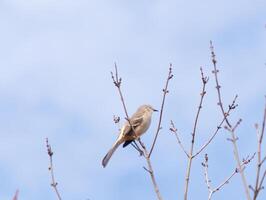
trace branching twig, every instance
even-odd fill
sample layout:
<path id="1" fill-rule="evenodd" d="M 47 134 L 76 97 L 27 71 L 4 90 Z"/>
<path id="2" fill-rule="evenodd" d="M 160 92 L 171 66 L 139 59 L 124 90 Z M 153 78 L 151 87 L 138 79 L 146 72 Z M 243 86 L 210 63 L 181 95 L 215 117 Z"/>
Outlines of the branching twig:
<path id="1" fill-rule="evenodd" d="M 139 142 L 142 148 L 143 156 L 145 157 L 148 166 L 148 170 L 147 168 L 144 168 L 145 170 L 149 172 L 153 185 L 155 192 L 157 196 L 158 200 L 162 200 L 162 197 L 160 193 L 159 188 L 156 182 L 153 170 L 150 159 L 149 154 L 144 144 L 138 139 Z M 114 85 L 116 86 L 119 92 L 120 98 L 123 105 L 124 110 L 126 117 L 126 119 L 131 127 L 135 135 L 135 131 L 129 119 L 129 117 L 125 103 L 122 93 L 121 88 L 122 78 L 118 76 L 118 73 L 117 66 L 115 63 L 115 76 L 111 71 L 111 76 L 113 80 Z M 161 112 L 162 114 L 162 111 Z"/>
<path id="2" fill-rule="evenodd" d="M 239 173 L 239 169 L 237 168 L 232 172 L 230 176 L 229 176 L 220 184 L 217 187 L 213 188 L 212 189 L 210 182 L 212 181 L 209 179 L 208 170 L 208 156 L 209 155 L 205 154 L 205 159 L 202 165 L 204 168 L 205 183 L 206 183 L 208 190 L 209 194 L 208 196 L 208 200 L 211 200 L 213 194 L 218 191 L 221 190 L 222 187 L 229 183 L 230 179 L 236 174 Z M 255 155 L 254 153 L 251 157 L 251 158 L 248 158 L 242 161 L 241 167 L 243 167 L 242 169 L 244 169 L 245 164 L 246 165 L 251 162 Z"/>
<path id="3" fill-rule="evenodd" d="M 205 77 L 203 73 L 202 68 L 200 68 L 201 72 L 202 84 L 202 91 L 200 94 L 201 97 L 196 116 L 194 123 L 192 134 L 192 137 L 190 150 L 189 155 L 187 168 L 185 180 L 185 185 L 184 200 L 187 200 L 188 193 L 188 189 L 190 176 L 191 168 L 193 157 L 192 158 L 194 147 L 196 131 L 198 123 L 199 115 L 202 107 L 203 101 L 204 95 L 205 97 L 206 92 L 205 88 L 208 81 L 208 77 Z"/>
<path id="4" fill-rule="evenodd" d="M 259 126 L 257 123 L 255 126 L 257 134 L 257 166 L 256 179 L 254 188 L 253 189 L 250 185 L 250 188 L 252 188 L 253 194 L 253 200 L 256 200 L 259 194 L 259 193 L 263 188 L 263 183 L 266 173 L 266 169 L 260 178 L 263 163 L 265 162 L 266 156 L 262 159 L 261 152 L 261 148 L 264 134 L 265 130 L 266 116 L 266 101 L 265 103 L 264 114 L 263 116 L 262 127 L 260 131 Z"/>
<path id="5" fill-rule="evenodd" d="M 159 132 L 160 131 L 162 127 L 161 128 L 161 123 L 163 115 L 164 104 L 165 102 L 166 94 L 169 93 L 168 87 L 169 81 L 173 78 L 172 69 L 172 64 L 170 64 L 168 75 L 164 89 L 162 90 L 163 92 L 162 104 L 161 104 L 159 120 L 157 130 L 155 134 L 155 136 L 149 153 L 149 157 L 150 157 L 153 151 L 155 144 L 156 143 Z"/>
<path id="6" fill-rule="evenodd" d="M 228 140 L 232 142 L 234 150 L 234 156 L 237 163 L 238 168 L 241 176 L 245 191 L 246 197 L 248 200 L 252 200 L 250 198 L 249 190 L 247 191 L 246 192 L 246 187 L 248 187 L 247 182 L 245 177 L 243 168 L 242 167 L 240 158 L 238 150 L 237 143 L 236 143 L 238 139 L 236 136 L 235 131 L 237 127 L 238 127 L 242 120 L 240 119 L 239 119 L 235 126 L 232 129 L 232 125 L 231 127 L 225 126 L 225 129 L 229 131 L 231 134 L 231 138 L 229 139 Z"/>
<path id="7" fill-rule="evenodd" d="M 193 157 L 195 157 L 201 153 L 211 142 L 217 134 L 220 129 L 221 129 L 222 125 L 224 122 L 226 118 L 227 117 L 223 117 L 222 121 L 220 123 L 217 127 L 215 132 L 214 133 L 209 139 L 198 151 L 198 152 L 193 155 Z M 229 116 L 230 112 L 237 107 L 237 104 L 235 104 L 237 97 L 236 95 L 231 105 L 229 106 L 226 116 Z"/>
<path id="8" fill-rule="evenodd" d="M 178 143 L 183 151 L 189 159 L 189 155 L 185 149 L 178 135 L 177 130 L 172 120 L 171 119 L 171 124 L 170 131 L 174 133 L 177 139 Z"/>
<path id="9" fill-rule="evenodd" d="M 210 45 L 211 53 L 213 66 L 214 68 L 213 72 L 215 77 L 216 87 L 218 95 L 218 106 L 219 106 L 224 117 L 227 125 L 230 131 L 231 135 L 231 140 L 233 144 L 234 152 L 235 159 L 237 163 L 239 169 L 243 184 L 247 200 L 251 200 L 251 199 L 246 178 L 242 169 L 241 166 L 240 158 L 237 145 L 236 142 L 237 138 L 235 135 L 234 128 L 232 128 L 232 126 L 227 117 L 227 113 L 226 113 L 222 103 L 221 93 L 220 89 L 221 87 L 219 84 L 218 78 L 218 74 L 219 70 L 217 68 L 216 63 L 217 63 L 213 45 L 211 40 Z"/>
<path id="10" fill-rule="evenodd" d="M 46 142 L 47 152 L 50 160 L 50 164 L 49 168 L 48 168 L 51 174 L 51 178 L 52 182 L 51 185 L 54 189 L 58 199 L 61 200 L 61 196 L 59 192 L 57 187 L 58 183 L 55 181 L 54 172 L 53 161 L 52 156 L 53 158 L 53 152 L 51 147 L 48 141 L 48 138 L 46 138 Z"/>

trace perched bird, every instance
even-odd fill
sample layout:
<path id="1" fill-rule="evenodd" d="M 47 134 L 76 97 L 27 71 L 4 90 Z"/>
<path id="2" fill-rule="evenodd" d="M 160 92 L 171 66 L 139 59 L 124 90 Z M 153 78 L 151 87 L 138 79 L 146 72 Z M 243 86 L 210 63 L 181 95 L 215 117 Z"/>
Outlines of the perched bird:
<path id="1" fill-rule="evenodd" d="M 139 138 L 142 134 L 146 132 L 150 125 L 151 121 L 152 113 L 157 110 L 152 107 L 153 106 L 147 105 L 143 105 L 138 108 L 138 109 L 129 120 L 130 124 L 127 120 L 122 128 L 121 127 L 120 133 L 117 139 L 110 150 L 108 152 L 103 159 L 102 162 L 103 167 L 106 167 L 107 164 L 113 154 L 120 144 L 124 143 L 122 147 L 125 147 L 133 141 Z"/>

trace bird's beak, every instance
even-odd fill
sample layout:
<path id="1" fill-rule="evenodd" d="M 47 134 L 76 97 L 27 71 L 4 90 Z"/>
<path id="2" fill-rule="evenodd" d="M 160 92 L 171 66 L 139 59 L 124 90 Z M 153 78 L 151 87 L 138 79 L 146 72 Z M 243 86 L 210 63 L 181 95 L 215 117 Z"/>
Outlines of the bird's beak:
<path id="1" fill-rule="evenodd" d="M 158 112 L 158 110 L 154 109 L 153 110 L 154 112 Z"/>

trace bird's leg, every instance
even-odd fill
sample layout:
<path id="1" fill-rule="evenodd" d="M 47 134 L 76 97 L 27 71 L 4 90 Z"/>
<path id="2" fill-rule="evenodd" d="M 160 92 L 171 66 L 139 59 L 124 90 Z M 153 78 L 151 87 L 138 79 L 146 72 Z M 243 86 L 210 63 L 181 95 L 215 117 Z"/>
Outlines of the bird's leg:
<path id="1" fill-rule="evenodd" d="M 131 144 L 140 154 L 141 157 L 143 155 L 143 151 L 141 149 L 135 141 L 135 139 Z"/>

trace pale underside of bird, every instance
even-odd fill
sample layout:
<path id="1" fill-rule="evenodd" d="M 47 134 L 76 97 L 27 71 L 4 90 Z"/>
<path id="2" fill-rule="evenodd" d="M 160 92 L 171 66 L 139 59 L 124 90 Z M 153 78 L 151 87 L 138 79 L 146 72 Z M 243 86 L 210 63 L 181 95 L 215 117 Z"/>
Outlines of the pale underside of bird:
<path id="1" fill-rule="evenodd" d="M 150 126 L 152 113 L 157 110 L 152 107 L 153 106 L 147 105 L 143 105 L 138 108 L 138 109 L 132 116 L 129 120 L 125 122 L 125 123 L 121 129 L 119 135 L 117 139 L 110 150 L 108 152 L 103 159 L 102 162 L 103 167 L 106 167 L 107 164 L 110 159 L 117 148 L 124 142 L 123 147 L 125 147 L 135 140 L 137 139 L 148 130 L 149 126 Z"/>

